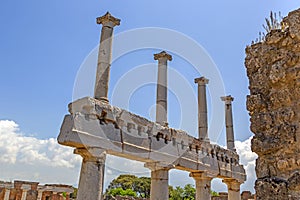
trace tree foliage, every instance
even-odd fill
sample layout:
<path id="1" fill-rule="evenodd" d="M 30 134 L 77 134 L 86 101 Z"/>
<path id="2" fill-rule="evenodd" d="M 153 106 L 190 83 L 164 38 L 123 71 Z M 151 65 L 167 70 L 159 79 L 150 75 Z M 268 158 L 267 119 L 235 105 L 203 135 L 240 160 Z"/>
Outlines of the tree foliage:
<path id="1" fill-rule="evenodd" d="M 126 175 L 121 175 L 115 179 L 110 183 L 106 192 L 106 194 L 109 194 L 113 196 L 118 195 L 125 196 L 127 195 L 117 194 L 114 195 L 110 193 L 116 189 L 122 189 L 123 191 L 130 190 L 136 193 L 137 196 L 140 197 L 149 198 L 150 196 L 150 191 L 151 179 L 148 177 L 137 177 L 133 175 L 124 174 Z"/>

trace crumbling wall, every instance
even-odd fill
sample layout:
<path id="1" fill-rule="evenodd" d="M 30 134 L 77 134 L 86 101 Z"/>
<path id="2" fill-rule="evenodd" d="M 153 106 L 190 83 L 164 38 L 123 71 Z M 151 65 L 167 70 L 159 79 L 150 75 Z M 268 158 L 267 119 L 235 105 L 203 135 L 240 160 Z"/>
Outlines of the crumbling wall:
<path id="1" fill-rule="evenodd" d="M 300 104 L 300 9 L 290 13 L 283 21 L 284 25 L 284 30 L 273 30 L 267 34 L 265 40 L 261 42 L 247 47 L 245 64 L 249 81 L 250 94 L 247 98 L 247 106 L 251 119 L 251 130 L 255 135 L 252 140 L 252 150 L 258 154 L 258 158 L 256 162 L 256 168 L 257 180 L 255 186 L 256 194 L 258 200 L 267 200 L 300 199 Z"/>

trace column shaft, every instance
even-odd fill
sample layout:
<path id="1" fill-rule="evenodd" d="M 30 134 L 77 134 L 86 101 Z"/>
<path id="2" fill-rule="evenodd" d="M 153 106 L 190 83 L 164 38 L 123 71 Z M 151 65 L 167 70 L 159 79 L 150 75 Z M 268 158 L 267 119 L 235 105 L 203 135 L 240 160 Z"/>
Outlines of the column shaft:
<path id="1" fill-rule="evenodd" d="M 26 200 L 27 194 L 27 190 L 22 190 L 22 193 L 21 200 Z"/>
<path id="2" fill-rule="evenodd" d="M 102 27 L 101 34 L 99 50 L 98 55 L 98 60 L 96 77 L 94 95 L 95 98 L 103 101 L 108 102 L 108 86 L 109 82 L 110 70 L 112 54 L 112 43 L 113 31 L 113 27 L 120 24 L 120 20 L 113 17 L 108 13 L 105 13 L 107 14 L 97 19 L 97 23 L 103 25 Z"/>
<path id="3" fill-rule="evenodd" d="M 222 100 L 225 101 L 225 118 L 226 132 L 227 148 L 235 151 L 234 138 L 233 122 L 232 111 L 232 106 L 231 101 L 232 103 L 233 99 L 231 96 L 227 96 L 225 97 L 221 97 Z"/>
<path id="4" fill-rule="evenodd" d="M 167 123 L 167 89 L 168 91 L 167 84 L 167 60 L 171 61 L 172 60 L 172 56 L 168 54 L 164 51 L 161 52 L 157 54 L 154 54 L 154 59 L 159 61 L 158 62 L 158 67 L 157 86 L 156 106 L 156 122 L 162 125 L 166 125 Z"/>
<path id="5" fill-rule="evenodd" d="M 199 139 L 208 141 L 209 140 L 208 135 L 208 127 L 207 110 L 207 106 L 206 87 L 206 83 L 207 85 L 209 80 L 204 77 L 200 77 L 195 79 L 195 83 L 198 83 L 198 129 Z"/>
<path id="6" fill-rule="evenodd" d="M 228 200 L 241 200 L 240 187 L 241 183 L 235 180 L 231 179 L 229 180 L 223 180 L 223 182 L 227 185 L 228 189 Z"/>
<path id="7" fill-rule="evenodd" d="M 44 191 L 38 191 L 38 195 L 37 200 L 42 200 L 43 192 Z"/>
<path id="8" fill-rule="evenodd" d="M 10 192 L 10 190 L 9 189 L 5 189 L 4 200 L 9 200 Z"/>
<path id="9" fill-rule="evenodd" d="M 102 200 L 103 192 L 104 175 L 105 165 L 106 153 L 100 150 L 99 152 L 91 152 L 95 150 L 77 149 L 76 149 L 75 153 L 80 154 L 83 158 L 80 175 L 79 185 L 78 189 L 77 200 L 84 200 L 89 199 L 98 200 Z"/>
<path id="10" fill-rule="evenodd" d="M 161 169 L 159 170 L 151 171 L 151 187 L 150 196 L 150 200 L 168 200 L 169 198 L 169 190 L 168 177 L 169 177 L 168 173 L 168 169 Z"/>

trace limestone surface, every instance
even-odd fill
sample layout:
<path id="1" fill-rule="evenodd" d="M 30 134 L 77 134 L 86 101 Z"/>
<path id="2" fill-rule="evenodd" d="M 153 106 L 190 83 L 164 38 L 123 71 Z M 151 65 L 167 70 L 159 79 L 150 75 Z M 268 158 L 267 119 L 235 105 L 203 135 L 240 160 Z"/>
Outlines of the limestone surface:
<path id="1" fill-rule="evenodd" d="M 247 110 L 249 111 L 251 124 L 251 130 L 255 135 L 252 140 L 252 150 L 258 154 L 258 158 L 256 164 L 256 169 L 257 179 L 255 187 L 258 200 L 277 199 L 300 199 L 300 184 L 299 180 L 300 162 L 300 131 L 299 127 L 300 117 L 299 113 L 300 109 L 300 33 L 300 9 L 290 13 L 282 22 L 284 28 L 280 30 L 273 30 L 266 35 L 265 41 L 246 47 L 246 55 L 245 64 L 249 81 L 250 94 L 247 98 Z"/>

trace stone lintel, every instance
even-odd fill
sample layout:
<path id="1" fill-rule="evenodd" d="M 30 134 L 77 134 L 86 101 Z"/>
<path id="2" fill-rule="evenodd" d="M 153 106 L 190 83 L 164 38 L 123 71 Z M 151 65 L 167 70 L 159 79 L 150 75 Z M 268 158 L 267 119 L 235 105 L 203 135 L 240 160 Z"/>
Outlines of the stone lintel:
<path id="1" fill-rule="evenodd" d="M 199 77 L 201 78 L 196 78 L 195 77 L 194 82 L 199 84 L 200 85 L 205 85 L 209 83 L 209 79 L 208 79 L 204 77 Z"/>
<path id="2" fill-rule="evenodd" d="M 113 17 L 108 11 L 105 15 L 97 18 L 97 24 L 103 24 L 103 26 L 107 26 L 113 28 L 115 26 L 121 25 L 120 24 L 120 19 Z"/>
<path id="3" fill-rule="evenodd" d="M 169 170 L 176 167 L 174 166 L 176 165 L 160 162 L 148 162 L 144 164 L 144 167 L 148 168 L 152 171 L 163 170 Z"/>
<path id="4" fill-rule="evenodd" d="M 106 157 L 106 151 L 104 149 L 98 148 L 77 148 L 74 150 L 74 154 L 78 154 L 82 156 L 85 159 L 89 161 L 94 161 L 96 162 L 105 163 Z"/>
<path id="5" fill-rule="evenodd" d="M 231 102 L 235 99 L 230 95 L 222 97 L 221 96 L 221 100 L 226 102 L 224 103 L 226 104 L 231 104 Z"/>
<path id="6" fill-rule="evenodd" d="M 165 51 L 162 51 L 162 52 L 155 54 L 154 55 L 154 60 L 159 60 L 163 58 L 168 59 L 166 60 L 172 61 L 172 56 Z"/>

